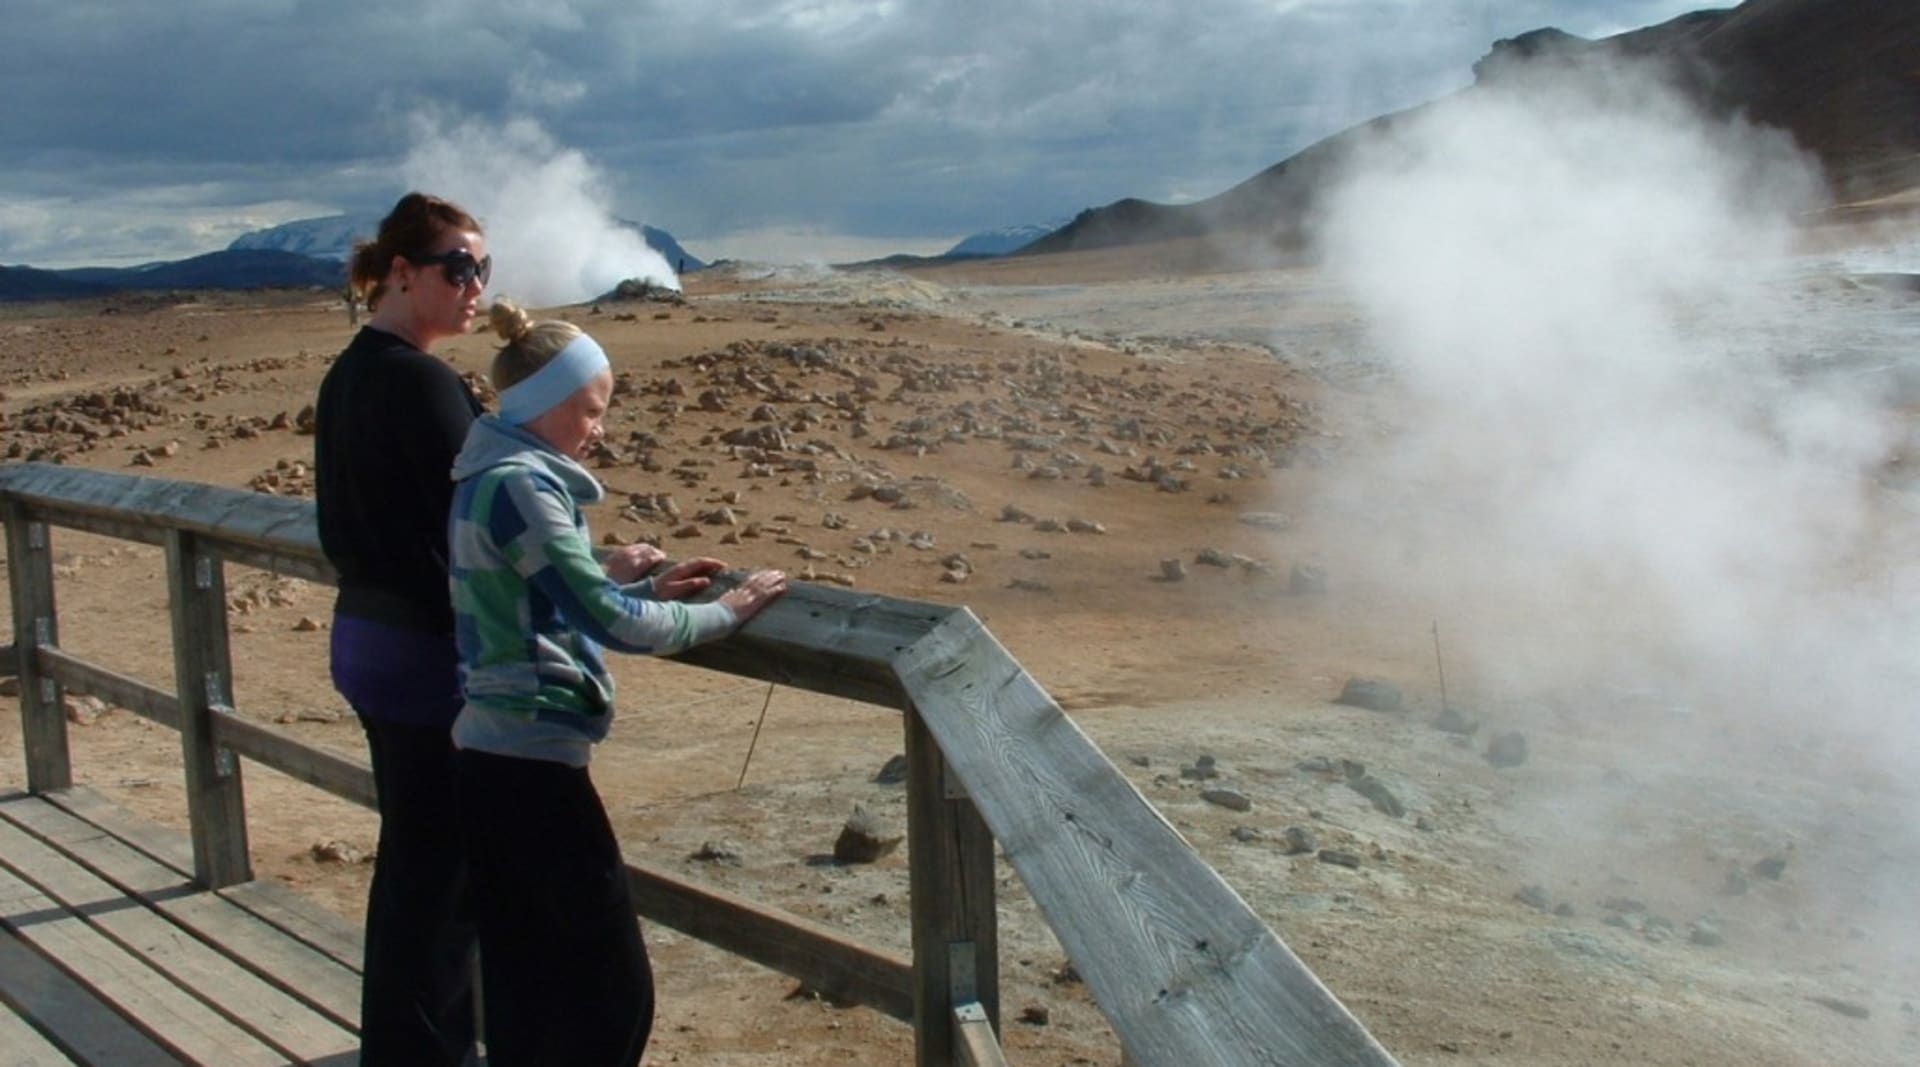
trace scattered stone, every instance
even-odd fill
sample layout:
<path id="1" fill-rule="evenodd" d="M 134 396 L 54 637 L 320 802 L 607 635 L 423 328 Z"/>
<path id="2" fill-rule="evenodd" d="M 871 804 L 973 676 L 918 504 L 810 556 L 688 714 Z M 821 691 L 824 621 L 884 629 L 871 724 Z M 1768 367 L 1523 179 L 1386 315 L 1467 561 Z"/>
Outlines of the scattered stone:
<path id="1" fill-rule="evenodd" d="M 310 616 L 302 616 L 295 624 L 293 628 L 296 632 L 317 632 L 324 629 L 324 624 Z"/>
<path id="2" fill-rule="evenodd" d="M 1050 1024 L 1050 1010 L 1043 1005 L 1027 1005 L 1022 1010 L 1020 1016 L 1020 1022 L 1034 1026 L 1046 1026 Z"/>
<path id="3" fill-rule="evenodd" d="M 1402 818 L 1406 812 L 1404 804 L 1384 781 L 1371 775 L 1363 773 L 1348 778 L 1347 786 L 1368 799 L 1377 810 L 1394 818 Z"/>
<path id="4" fill-rule="evenodd" d="M 311 858 L 317 862 L 325 864 L 356 864 L 364 862 L 366 858 L 359 849 L 348 843 L 336 839 L 312 845 L 309 850 Z"/>
<path id="5" fill-rule="evenodd" d="M 1214 756 L 1208 755 L 1202 755 L 1196 759 L 1194 764 L 1181 769 L 1180 774 L 1181 778 L 1189 780 L 1208 780 L 1218 778 L 1219 774 Z"/>
<path id="6" fill-rule="evenodd" d="M 1284 852 L 1289 855 L 1305 854 L 1315 852 L 1318 847 L 1317 837 L 1311 829 L 1299 826 L 1290 826 L 1283 833 Z"/>
<path id="7" fill-rule="evenodd" d="M 1788 861 L 1786 855 L 1777 855 L 1764 858 L 1754 863 L 1750 869 L 1754 875 L 1771 880 L 1779 880 L 1782 876 Z"/>
<path id="8" fill-rule="evenodd" d="M 1526 737 L 1518 731 L 1510 731 L 1495 736 L 1490 742 L 1486 754 L 1487 763 L 1502 768 L 1516 767 L 1525 763 L 1528 755 Z"/>
<path id="9" fill-rule="evenodd" d="M 1691 944 L 1704 947 L 1715 947 L 1724 943 L 1724 937 L 1715 924 L 1705 919 L 1701 919 L 1694 922 L 1689 929 L 1689 940 Z"/>
<path id="10" fill-rule="evenodd" d="M 1396 687 L 1384 681 L 1355 677 L 1346 682 L 1336 703 L 1384 712 L 1396 712 L 1403 709 L 1403 696 Z"/>
<path id="11" fill-rule="evenodd" d="M 1267 512 L 1248 512 L 1240 515 L 1237 520 L 1243 524 L 1266 529 L 1279 530 L 1284 530 L 1292 527 L 1290 518 L 1282 514 Z"/>
<path id="12" fill-rule="evenodd" d="M 1263 839 L 1263 834 L 1258 829 L 1244 825 L 1233 828 L 1230 835 L 1237 841 L 1244 843 L 1252 843 Z"/>
<path id="13" fill-rule="evenodd" d="M 1346 851 L 1334 849 L 1324 849 L 1318 852 L 1317 857 L 1321 862 L 1351 869 L 1359 869 L 1363 862 L 1358 855 Z"/>
<path id="14" fill-rule="evenodd" d="M 836 862 L 849 864 L 872 863 L 893 852 L 904 839 L 904 835 L 893 833 L 862 806 L 856 805 L 852 814 L 844 825 L 834 845 L 833 856 Z"/>
<path id="15" fill-rule="evenodd" d="M 91 726 L 107 713 L 108 707 L 103 700 L 95 696 L 68 693 L 63 695 L 63 702 L 65 716 L 68 722 L 82 726 Z"/>
<path id="16" fill-rule="evenodd" d="M 1469 722 L 1458 710 L 1449 706 L 1443 709 L 1433 722 L 1435 728 L 1447 733 L 1465 737 L 1476 733 L 1480 725 L 1478 721 Z"/>
<path id="17" fill-rule="evenodd" d="M 1206 802 L 1238 812 L 1246 812 L 1252 808 L 1252 800 L 1237 790 L 1222 788 L 1203 791 L 1200 798 Z"/>
<path id="18" fill-rule="evenodd" d="M 1186 569 L 1184 561 L 1176 558 L 1164 559 L 1160 562 L 1161 577 L 1166 581 L 1177 582 L 1184 580 L 1186 576 Z"/>
<path id="19" fill-rule="evenodd" d="M 1217 549 L 1209 547 L 1202 549 L 1196 553 L 1194 561 L 1196 565 L 1212 566 L 1222 568 L 1230 568 L 1234 562 L 1234 557 Z"/>
<path id="20" fill-rule="evenodd" d="M 904 783 L 908 776 L 908 760 L 903 752 L 891 757 L 874 776 L 872 781 L 877 784 L 885 784 L 889 785 Z"/>
<path id="21" fill-rule="evenodd" d="M 690 858 L 696 861 L 739 867 L 743 861 L 743 854 L 739 845 L 729 840 L 705 841 L 699 849 L 692 854 Z"/>

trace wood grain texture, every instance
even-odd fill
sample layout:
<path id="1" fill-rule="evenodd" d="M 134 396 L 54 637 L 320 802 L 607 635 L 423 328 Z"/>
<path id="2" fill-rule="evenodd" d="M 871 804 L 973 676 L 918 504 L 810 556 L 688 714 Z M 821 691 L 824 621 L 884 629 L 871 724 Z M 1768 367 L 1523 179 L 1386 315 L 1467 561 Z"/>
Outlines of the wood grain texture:
<path id="1" fill-rule="evenodd" d="M 1136 1063 L 1144 1067 L 1239 1067 L 1262 1064 L 1328 1067 L 1385 1067 L 1396 1062 L 1227 884 L 1209 867 L 969 612 L 959 612 L 895 662 L 931 732 Z"/>

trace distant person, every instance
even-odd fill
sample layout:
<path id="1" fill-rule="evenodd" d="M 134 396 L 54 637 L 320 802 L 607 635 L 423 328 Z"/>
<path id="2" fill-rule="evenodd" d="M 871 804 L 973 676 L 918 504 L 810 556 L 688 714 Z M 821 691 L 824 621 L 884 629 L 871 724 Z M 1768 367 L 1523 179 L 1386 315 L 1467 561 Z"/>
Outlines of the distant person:
<path id="1" fill-rule="evenodd" d="M 629 892 L 622 853 L 588 772 L 591 746 L 607 736 L 614 711 L 614 687 L 602 651 L 666 655 L 728 633 L 787 589 L 783 572 L 759 571 L 711 602 L 690 604 L 681 599 L 706 588 L 725 564 L 705 557 L 682 561 L 651 580 L 639 580 L 664 558 L 657 548 L 635 544 L 597 561 L 581 507 L 603 499 L 604 489 L 579 462 L 600 437 L 614 382 L 601 346 L 570 322 L 532 320 L 504 300 L 492 307 L 493 328 L 505 341 L 490 369 L 501 409 L 476 421 L 455 464 L 456 489 L 450 523 L 451 587 L 467 702 L 452 727 L 462 835 L 472 869 L 489 1067 L 629 1067 L 641 1060 L 652 1026 L 655 1000 L 651 968 Z"/>
<path id="2" fill-rule="evenodd" d="M 458 373 L 429 351 L 438 343 L 469 331 L 492 267 L 481 226 L 466 210 L 434 196 L 411 192 L 398 202 L 371 241 L 358 242 L 350 262 L 350 285 L 365 301 L 371 316 L 324 376 L 316 405 L 315 469 L 320 540 L 340 579 L 331 633 L 331 677 L 360 720 L 367 736 L 382 823 L 366 918 L 361 1063 L 366 1067 L 459 1065 L 474 1052 L 473 929 L 465 901 L 466 877 L 455 830 L 450 727 L 462 703 L 447 582 L 446 515 L 452 499 L 452 462 L 482 406 Z"/>

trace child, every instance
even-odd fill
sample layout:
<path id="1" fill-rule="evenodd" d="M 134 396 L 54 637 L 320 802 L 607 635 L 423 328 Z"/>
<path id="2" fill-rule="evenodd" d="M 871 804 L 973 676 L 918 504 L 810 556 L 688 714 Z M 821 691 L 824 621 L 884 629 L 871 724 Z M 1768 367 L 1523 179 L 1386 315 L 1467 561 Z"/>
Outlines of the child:
<path id="1" fill-rule="evenodd" d="M 609 731 L 615 693 L 600 648 L 665 655 L 726 634 L 786 590 L 785 574 L 761 570 L 711 603 L 687 604 L 680 599 L 705 588 L 725 564 L 705 557 L 683 561 L 653 580 L 629 586 L 664 557 L 652 546 L 630 546 L 597 563 L 580 506 L 600 500 L 604 490 L 578 461 L 600 436 L 614 381 L 603 350 L 571 322 L 532 322 L 524 312 L 501 300 L 490 312 L 494 329 L 507 341 L 491 366 L 501 411 L 477 419 L 453 468 L 456 487 L 450 526 L 451 586 L 466 702 L 453 726 L 460 818 L 473 881 L 481 959 L 488 1062 L 495 1067 L 630 1067 L 640 1060 L 653 1022 L 653 981 L 616 839 L 587 771 L 590 748 Z"/>

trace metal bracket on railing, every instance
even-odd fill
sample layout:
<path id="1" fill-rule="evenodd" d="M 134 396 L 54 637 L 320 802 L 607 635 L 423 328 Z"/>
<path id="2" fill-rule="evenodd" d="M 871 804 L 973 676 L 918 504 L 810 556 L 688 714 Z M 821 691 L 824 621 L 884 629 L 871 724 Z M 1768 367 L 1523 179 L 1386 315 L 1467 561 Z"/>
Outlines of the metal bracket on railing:
<path id="1" fill-rule="evenodd" d="M 43 705 L 51 705 L 57 698 L 56 682 L 51 678 L 43 678 L 39 680 L 40 700 Z"/>
<path id="2" fill-rule="evenodd" d="M 207 671 L 204 678 L 204 684 L 206 699 L 210 707 L 220 710 L 225 704 L 225 694 L 222 674 L 217 671 Z"/>
<path id="3" fill-rule="evenodd" d="M 214 756 L 214 770 L 217 777 L 224 778 L 232 778 L 238 770 L 237 757 L 232 750 L 223 746 L 216 749 Z"/>
<path id="4" fill-rule="evenodd" d="M 953 1002 L 978 1000 L 975 943 L 970 941 L 948 943 L 949 996 Z"/>
<path id="5" fill-rule="evenodd" d="M 35 550 L 44 550 L 48 544 L 47 526 L 42 523 L 29 523 L 27 529 L 28 548 Z"/>
<path id="6" fill-rule="evenodd" d="M 964 800 L 971 798 L 964 784 L 959 778 L 952 765 L 943 761 L 941 777 L 941 782 L 944 799 L 949 800 Z"/>
<path id="7" fill-rule="evenodd" d="M 51 645 L 53 641 L 52 618 L 44 616 L 33 619 L 33 627 L 36 644 L 43 645 Z"/>
<path id="8" fill-rule="evenodd" d="M 213 561 L 211 557 L 202 555 L 196 558 L 194 580 L 196 588 L 203 590 L 211 589 L 213 585 Z"/>

